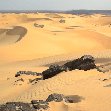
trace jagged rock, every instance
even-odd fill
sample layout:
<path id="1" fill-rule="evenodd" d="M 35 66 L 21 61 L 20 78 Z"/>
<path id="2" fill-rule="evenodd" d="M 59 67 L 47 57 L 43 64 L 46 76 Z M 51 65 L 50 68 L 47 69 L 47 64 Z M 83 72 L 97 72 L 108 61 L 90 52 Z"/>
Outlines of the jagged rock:
<path id="1" fill-rule="evenodd" d="M 15 75 L 15 77 L 19 77 L 20 75 L 20 73 L 18 71 Z"/>
<path id="2" fill-rule="evenodd" d="M 16 73 L 15 76 L 16 77 L 18 77 L 22 75 L 29 75 L 36 76 L 40 76 L 42 74 L 40 73 L 29 71 L 20 71 Z"/>
<path id="3" fill-rule="evenodd" d="M 62 68 L 58 65 L 52 65 L 49 67 L 50 68 L 42 72 L 43 78 L 43 80 L 50 78 L 56 75 L 61 72 L 62 72 L 61 69 Z"/>
<path id="4" fill-rule="evenodd" d="M 48 102 L 54 101 L 57 102 L 61 102 L 63 99 L 63 95 L 62 94 L 58 94 L 54 93 L 54 94 L 49 95 L 47 99 L 45 100 Z"/>
<path id="5" fill-rule="evenodd" d="M 40 28 L 44 28 L 44 25 L 41 25 L 34 23 L 34 26 Z"/>
<path id="6" fill-rule="evenodd" d="M 66 103 L 75 103 L 82 102 L 80 101 L 84 99 L 84 98 L 77 95 L 71 95 L 67 96 L 64 96 L 63 98 Z"/>
<path id="7" fill-rule="evenodd" d="M 34 108 L 38 110 L 41 109 L 47 110 L 49 108 L 48 104 L 49 106 L 49 103 L 45 101 L 41 100 L 32 100 L 31 103 L 32 103 Z"/>
<path id="8" fill-rule="evenodd" d="M 62 23 L 65 23 L 65 20 L 62 19 L 58 22 Z"/>
<path id="9" fill-rule="evenodd" d="M 63 65 L 66 66 L 70 71 L 73 70 L 77 69 L 86 71 L 92 69 L 96 68 L 96 66 L 94 62 L 95 61 L 93 57 L 89 55 L 86 55 L 82 56 L 82 57 L 66 63 Z"/>
<path id="10" fill-rule="evenodd" d="M 31 106 L 32 105 L 28 103 L 16 102 L 8 102 L 5 104 L 0 106 L 0 111 L 36 111 L 36 109 L 35 109 Z"/>
<path id="11" fill-rule="evenodd" d="M 82 57 L 69 62 L 68 62 L 61 66 L 57 65 L 52 65 L 49 67 L 50 68 L 42 72 L 43 78 L 43 80 L 50 78 L 60 73 L 61 72 L 70 70 L 68 71 L 71 71 L 77 69 L 86 71 L 92 69 L 96 68 L 96 66 L 94 62 L 95 61 L 93 57 L 89 55 L 86 55 L 82 56 Z"/>

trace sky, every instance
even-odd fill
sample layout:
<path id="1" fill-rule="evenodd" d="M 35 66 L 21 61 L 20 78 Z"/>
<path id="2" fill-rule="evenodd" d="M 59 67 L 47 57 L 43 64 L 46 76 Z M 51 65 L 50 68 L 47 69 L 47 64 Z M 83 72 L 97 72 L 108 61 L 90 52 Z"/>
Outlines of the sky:
<path id="1" fill-rule="evenodd" d="M 111 0 L 0 0 L 0 10 L 66 10 L 81 9 L 94 9 L 92 10 L 96 9 L 111 10 Z"/>

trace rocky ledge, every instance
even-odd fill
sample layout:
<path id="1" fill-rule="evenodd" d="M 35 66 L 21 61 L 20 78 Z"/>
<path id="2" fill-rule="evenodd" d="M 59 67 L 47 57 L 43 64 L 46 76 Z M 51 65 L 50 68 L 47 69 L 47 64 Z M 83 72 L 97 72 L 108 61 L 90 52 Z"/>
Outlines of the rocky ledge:
<path id="1" fill-rule="evenodd" d="M 82 101 L 83 99 L 83 97 L 76 95 L 71 95 L 65 96 L 62 94 L 52 93 L 54 94 L 50 94 L 45 101 L 43 100 L 33 100 L 29 103 L 17 102 L 7 102 L 6 104 L 0 105 L 0 111 L 35 111 L 40 110 L 44 109 L 42 110 L 46 110 L 51 107 L 49 107 L 49 102 L 55 101 L 53 102 L 59 102 L 63 101 L 67 103 L 77 103 Z"/>

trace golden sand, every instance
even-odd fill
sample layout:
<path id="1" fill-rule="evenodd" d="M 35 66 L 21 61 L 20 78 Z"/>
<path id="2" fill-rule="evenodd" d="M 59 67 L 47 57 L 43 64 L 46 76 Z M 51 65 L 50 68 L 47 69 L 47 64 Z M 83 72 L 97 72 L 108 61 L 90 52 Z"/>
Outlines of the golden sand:
<path id="1" fill-rule="evenodd" d="M 111 91 L 111 87 L 103 87 L 111 83 L 111 77 L 110 72 L 105 73 L 101 73 L 96 70 L 84 71 L 79 71 L 77 70 L 69 72 L 64 72 L 54 77 L 47 80 L 41 81 L 33 85 L 29 84 L 27 80 L 37 78 L 32 76 L 21 76 L 18 78 L 14 77 L 17 71 L 22 70 L 29 70 L 38 72 L 42 72 L 43 70 L 47 69 L 47 64 L 60 63 L 64 61 L 71 60 L 79 57 L 85 54 L 89 54 L 93 55 L 96 59 L 96 63 L 100 64 L 99 63 L 99 59 L 102 64 L 104 64 L 111 61 L 111 16 L 102 15 L 98 14 L 90 15 L 82 15 L 60 14 L 39 13 L 37 14 L 20 14 L 0 14 L 0 103 L 3 103 L 11 101 L 16 101 L 29 102 L 33 99 L 46 99 L 48 95 L 54 93 L 58 93 L 66 95 L 77 95 L 81 96 L 85 98 L 82 102 L 73 104 L 67 104 L 63 102 L 59 103 L 53 102 L 50 103 L 50 111 L 110 111 L 111 107 L 111 96 L 110 98 Z M 43 28 L 34 26 L 34 23 L 45 26 Z M 22 27 L 22 29 L 13 31 L 14 27 L 18 27 Z M 23 82 L 14 82 L 22 78 L 26 81 Z M 59 23 L 60 19 L 65 20 L 65 23 Z M 110 65 L 106 68 L 110 69 Z M 103 79 L 107 79 L 107 81 L 103 81 Z M 25 34 L 24 29 L 27 29 Z"/>

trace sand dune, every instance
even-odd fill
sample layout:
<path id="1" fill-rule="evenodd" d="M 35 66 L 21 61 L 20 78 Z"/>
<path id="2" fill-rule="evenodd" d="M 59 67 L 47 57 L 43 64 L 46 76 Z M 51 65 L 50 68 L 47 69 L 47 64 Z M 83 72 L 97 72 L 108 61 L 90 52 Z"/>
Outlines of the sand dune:
<path id="1" fill-rule="evenodd" d="M 20 26 L 16 26 L 11 29 L 1 29 L 0 32 L 0 45 L 5 45 L 3 44 L 10 45 L 11 43 L 15 43 L 21 40 L 22 38 L 23 37 L 24 37 L 27 32 L 27 29 L 23 27 Z"/>
<path id="2" fill-rule="evenodd" d="M 77 95 L 85 99 L 77 103 L 66 103 L 65 101 L 59 102 L 50 102 L 49 107 L 50 105 L 49 111 L 110 111 L 111 107 L 111 100 L 110 96 L 111 88 L 111 74 L 110 76 L 111 68 L 111 43 L 110 45 L 111 39 L 111 16 L 102 15 L 98 14 L 90 15 L 82 15 L 60 14 L 45 13 L 31 14 L 33 13 L 27 14 L 11 14 L 0 14 L 0 104 L 7 102 L 12 101 L 30 102 L 32 100 L 41 99 L 45 100 L 48 96 L 53 93 L 57 93 L 66 95 Z M 95 57 L 95 62 L 98 66 L 103 64 L 103 68 L 109 71 L 105 73 L 100 72 L 95 69 L 87 71 L 73 70 L 75 71 L 65 72 L 61 73 L 54 77 L 46 80 L 41 80 L 34 84 L 29 83 L 30 79 L 35 79 L 37 76 L 26 76 L 26 75 L 15 78 L 15 73 L 22 70 L 25 71 L 30 71 L 41 72 L 46 69 L 52 64 L 58 64 L 60 65 L 70 60 L 72 60 L 87 54 Z M 44 25 L 44 28 L 35 27 L 35 23 L 39 25 Z M 59 23 L 60 19 L 65 20 L 65 23 Z"/>

